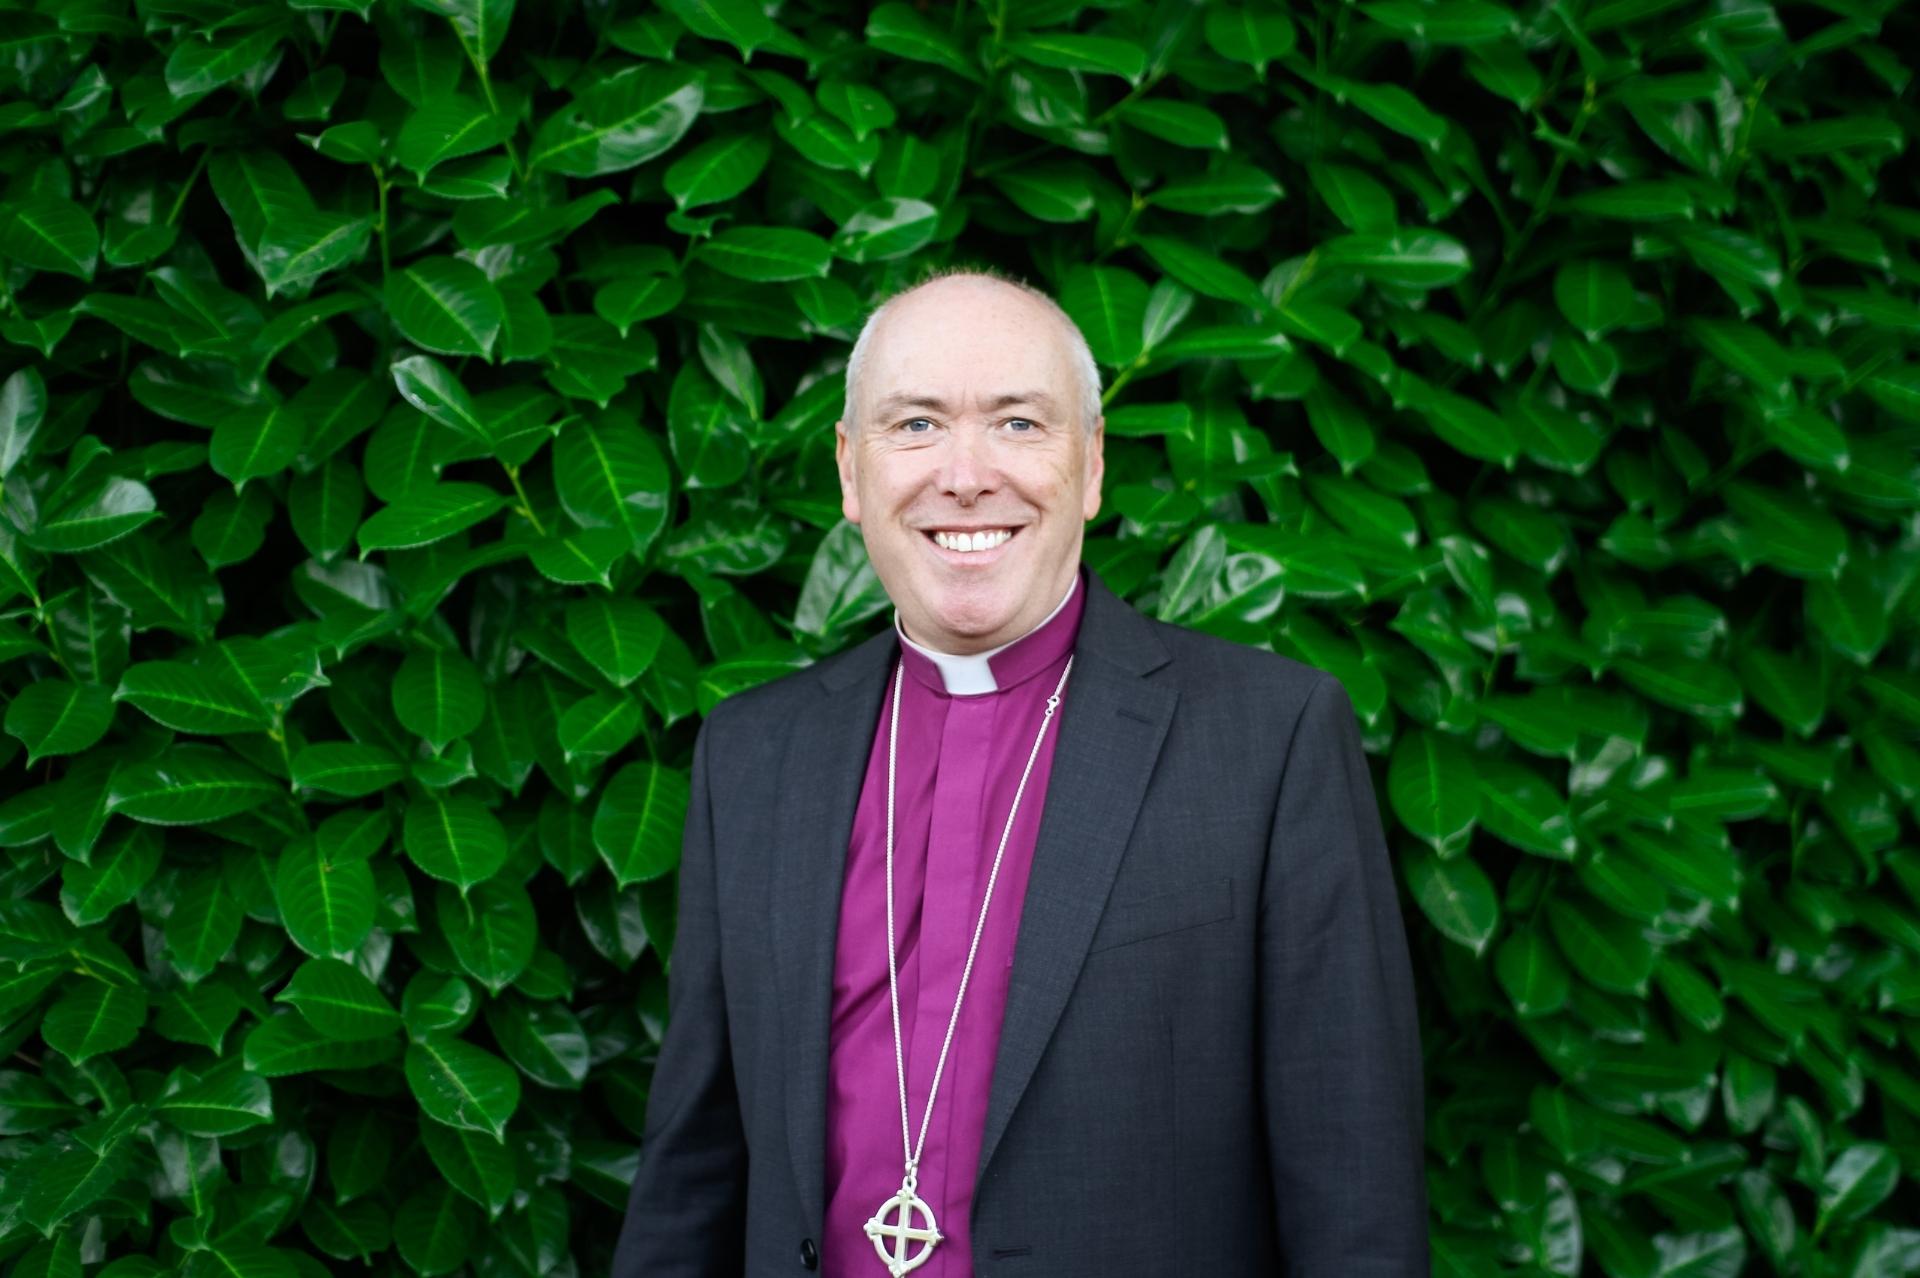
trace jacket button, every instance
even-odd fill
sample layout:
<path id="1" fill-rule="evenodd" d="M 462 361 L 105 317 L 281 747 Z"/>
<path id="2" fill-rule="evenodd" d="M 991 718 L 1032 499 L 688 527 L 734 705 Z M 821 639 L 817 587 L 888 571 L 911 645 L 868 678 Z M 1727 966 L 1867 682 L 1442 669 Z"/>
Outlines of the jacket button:
<path id="1" fill-rule="evenodd" d="M 818 1253 L 814 1241 L 810 1238 L 805 1238 L 800 1245 L 800 1255 L 803 1266 L 809 1270 L 815 1270 L 818 1265 Z"/>

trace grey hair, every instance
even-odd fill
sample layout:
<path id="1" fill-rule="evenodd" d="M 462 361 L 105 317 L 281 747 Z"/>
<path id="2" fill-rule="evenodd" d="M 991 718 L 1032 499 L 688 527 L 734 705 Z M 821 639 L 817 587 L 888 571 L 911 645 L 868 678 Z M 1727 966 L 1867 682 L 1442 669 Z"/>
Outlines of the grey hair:
<path id="1" fill-rule="evenodd" d="M 987 279 L 1015 287 L 1042 304 L 1057 317 L 1067 337 L 1069 361 L 1079 385 L 1078 406 L 1083 432 L 1090 439 L 1102 412 L 1100 371 L 1081 330 L 1051 296 L 1020 279 L 992 267 L 947 267 L 934 269 L 913 284 L 892 294 L 870 313 L 856 338 L 845 371 L 845 389 L 842 418 L 847 423 L 850 434 L 858 433 L 857 394 L 872 336 L 881 318 L 903 298 L 935 281 L 951 278 Z"/>

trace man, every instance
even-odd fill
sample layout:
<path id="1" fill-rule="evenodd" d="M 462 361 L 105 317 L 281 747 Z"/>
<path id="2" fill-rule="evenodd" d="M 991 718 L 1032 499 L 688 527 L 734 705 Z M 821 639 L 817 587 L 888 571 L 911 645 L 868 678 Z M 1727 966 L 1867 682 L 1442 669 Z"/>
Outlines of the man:
<path id="1" fill-rule="evenodd" d="M 1164 1275 L 1408 1278 L 1428 1273 L 1420 1055 L 1408 947 L 1352 704 L 1336 679 L 1292 659 L 1146 618 L 1079 561 L 1085 524 L 1100 508 L 1104 431 L 1097 369 L 1075 325 L 1042 293 L 990 273 L 952 272 L 926 279 L 876 310 L 854 345 L 836 445 L 843 501 L 895 606 L 893 628 L 813 666 L 724 700 L 696 738 L 665 1032 L 615 1278 L 714 1278 L 814 1270 L 837 1278 Z"/>

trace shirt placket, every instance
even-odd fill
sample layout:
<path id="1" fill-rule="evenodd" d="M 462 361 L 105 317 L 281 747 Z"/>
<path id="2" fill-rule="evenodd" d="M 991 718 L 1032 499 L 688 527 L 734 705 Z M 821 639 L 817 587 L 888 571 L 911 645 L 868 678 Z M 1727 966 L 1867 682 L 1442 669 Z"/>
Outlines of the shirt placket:
<path id="1" fill-rule="evenodd" d="M 916 1139 L 950 1020 L 977 918 L 982 804 L 988 769 L 987 749 L 992 710 L 991 698 L 955 698 L 950 701 L 940 747 L 922 905 L 919 988 L 909 1068 L 912 1137 Z M 957 1076 L 964 1071 L 964 1033 L 956 1026 L 941 1078 L 920 1164 L 919 1193 L 933 1205 L 945 1233 L 962 1224 L 947 1219 L 953 1197 L 949 1149 Z M 938 1247 L 925 1268 L 932 1275 L 945 1274 L 944 1249 Z"/>

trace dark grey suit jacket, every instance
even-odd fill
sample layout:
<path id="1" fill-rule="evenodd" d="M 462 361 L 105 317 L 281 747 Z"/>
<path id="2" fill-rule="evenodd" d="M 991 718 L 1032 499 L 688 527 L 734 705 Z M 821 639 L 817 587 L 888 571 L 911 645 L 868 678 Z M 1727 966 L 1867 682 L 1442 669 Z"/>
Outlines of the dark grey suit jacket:
<path id="1" fill-rule="evenodd" d="M 998 1046 L 969 1233 L 977 1278 L 1123 1278 L 1167 1275 L 1414 1278 L 1428 1274 L 1421 1056 L 1407 940 L 1356 716 L 1342 684 L 1303 662 L 1142 616 L 1090 571 Z M 649 1098 L 641 1156 L 613 1269 L 614 1278 L 761 1278 L 804 1273 L 825 1247 L 854 1248 L 878 1278 L 886 1273 L 866 1238 L 822 1240 L 825 1104 L 832 967 L 842 878 L 857 799 L 897 645 L 892 628 L 852 648 L 719 703 L 698 732 L 679 886 L 679 924 L 669 972 L 669 1022 Z"/>

